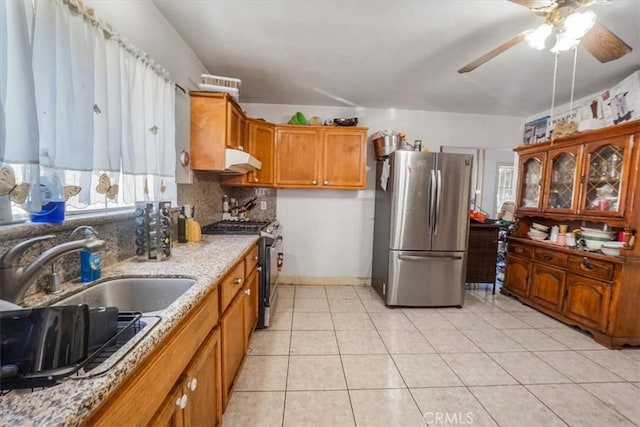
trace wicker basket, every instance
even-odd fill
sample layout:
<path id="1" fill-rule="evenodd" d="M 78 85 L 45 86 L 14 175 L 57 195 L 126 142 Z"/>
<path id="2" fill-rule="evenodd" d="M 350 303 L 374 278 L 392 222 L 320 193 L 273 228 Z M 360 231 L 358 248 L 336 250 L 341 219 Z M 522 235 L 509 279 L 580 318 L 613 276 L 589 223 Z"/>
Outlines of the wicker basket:
<path id="1" fill-rule="evenodd" d="M 240 79 L 219 76 L 204 74 L 201 75 L 201 80 L 203 84 L 239 89 L 241 83 Z"/>

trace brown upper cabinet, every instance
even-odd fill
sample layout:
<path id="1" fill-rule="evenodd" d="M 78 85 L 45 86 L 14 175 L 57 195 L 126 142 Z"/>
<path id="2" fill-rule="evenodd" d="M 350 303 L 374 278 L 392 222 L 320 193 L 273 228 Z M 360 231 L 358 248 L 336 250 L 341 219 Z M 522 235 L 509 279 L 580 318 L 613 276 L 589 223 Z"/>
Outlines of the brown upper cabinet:
<path id="1" fill-rule="evenodd" d="M 280 188 L 302 188 L 343 189 L 352 190 L 365 188 L 366 150 L 366 128 L 309 126 L 276 126 L 275 185 Z"/>
<path id="2" fill-rule="evenodd" d="M 262 162 L 261 169 L 242 175 L 233 175 L 221 177 L 221 184 L 227 186 L 268 187 L 274 187 L 274 145 L 275 125 L 264 121 L 250 118 L 246 120 L 247 124 L 247 128 L 246 151 Z"/>
<path id="3" fill-rule="evenodd" d="M 634 184 L 638 182 L 639 154 L 637 138 L 640 132 L 640 123 L 636 122 L 596 131 L 582 133 L 562 140 L 515 149 L 519 156 L 519 171 L 517 193 L 517 208 L 519 216 L 544 214 L 553 217 L 571 219 L 587 219 L 591 221 L 611 221 L 611 226 L 627 226 L 630 219 L 635 218 L 633 214 Z"/>
<path id="4" fill-rule="evenodd" d="M 241 109 L 229 95 L 224 93 L 196 92 L 190 92 L 191 108 L 190 142 L 191 166 L 194 170 L 201 170 L 220 171 L 225 169 L 225 148 L 244 150 L 246 134 L 246 119 Z"/>

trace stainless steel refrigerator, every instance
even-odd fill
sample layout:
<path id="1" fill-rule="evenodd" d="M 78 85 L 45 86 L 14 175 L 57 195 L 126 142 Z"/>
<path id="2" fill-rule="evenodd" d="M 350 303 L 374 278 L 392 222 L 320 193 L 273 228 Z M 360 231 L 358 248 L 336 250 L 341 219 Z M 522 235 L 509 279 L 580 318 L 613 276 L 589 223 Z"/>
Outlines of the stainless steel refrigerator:
<path id="1" fill-rule="evenodd" d="M 463 306 L 464 294 L 467 257 L 472 156 L 463 154 L 431 153 L 398 150 L 391 154 L 386 162 L 377 162 L 372 279 L 372 284 L 388 306 Z"/>

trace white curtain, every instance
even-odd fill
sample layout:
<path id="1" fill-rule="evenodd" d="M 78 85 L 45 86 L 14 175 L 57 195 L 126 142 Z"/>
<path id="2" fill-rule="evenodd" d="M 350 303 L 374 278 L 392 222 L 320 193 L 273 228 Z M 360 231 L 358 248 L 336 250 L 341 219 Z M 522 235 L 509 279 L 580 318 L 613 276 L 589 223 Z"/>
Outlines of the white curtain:
<path id="1" fill-rule="evenodd" d="M 175 98 L 174 85 L 165 71 L 143 52 L 136 49 L 96 17 L 79 0 L 43 0 L 36 2 L 36 14 L 31 9 L 31 1 L 0 1 L 0 162 L 12 166 L 18 176 L 16 180 L 33 181 L 30 210 L 40 210 L 38 185 L 39 165 L 48 173 L 56 173 L 67 186 L 81 186 L 81 192 L 66 203 L 76 207 L 98 207 L 119 206 L 139 200 L 155 200 L 175 197 Z M 119 191 L 108 196 L 95 190 L 105 173 L 111 186 L 118 185 Z M 7 204 L 8 196 L 0 196 L 0 209 Z"/>

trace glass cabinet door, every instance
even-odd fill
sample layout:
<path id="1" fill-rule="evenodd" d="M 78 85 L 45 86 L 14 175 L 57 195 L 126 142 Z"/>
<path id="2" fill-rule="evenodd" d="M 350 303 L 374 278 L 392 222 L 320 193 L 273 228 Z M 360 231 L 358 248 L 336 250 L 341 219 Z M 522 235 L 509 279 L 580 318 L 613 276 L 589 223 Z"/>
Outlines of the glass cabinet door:
<path id="1" fill-rule="evenodd" d="M 581 146 L 575 146 L 557 150 L 550 151 L 548 155 L 546 176 L 545 179 L 546 184 L 544 194 L 543 210 L 575 213 L 577 209 L 578 184 L 579 184 L 578 174 L 579 158 L 581 150 Z"/>
<path id="2" fill-rule="evenodd" d="M 629 167 L 629 138 L 622 137 L 586 145 L 585 167 L 583 177 L 585 184 L 583 188 L 583 195 L 581 205 L 581 213 L 602 216 L 621 216 L 624 212 L 624 196 L 626 192 L 626 177 Z"/>
<path id="3" fill-rule="evenodd" d="M 520 160 L 521 170 L 520 188 L 518 190 L 518 207 L 522 210 L 540 210 L 541 206 L 541 184 L 543 173 L 543 155 L 537 153 L 536 155 L 522 156 Z"/>

